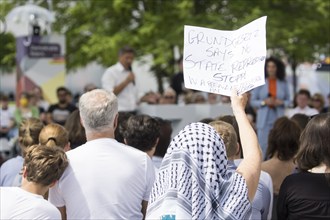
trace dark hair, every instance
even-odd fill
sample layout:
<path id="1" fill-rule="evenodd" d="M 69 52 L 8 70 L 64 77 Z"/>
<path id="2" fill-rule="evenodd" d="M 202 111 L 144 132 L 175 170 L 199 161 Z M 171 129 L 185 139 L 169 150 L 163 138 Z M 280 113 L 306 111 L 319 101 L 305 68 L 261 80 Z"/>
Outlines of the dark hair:
<path id="1" fill-rule="evenodd" d="M 117 126 L 115 130 L 115 138 L 118 142 L 123 143 L 124 143 L 124 139 L 123 135 L 127 128 L 127 120 L 134 114 L 127 112 L 118 112 L 118 119 Z"/>
<path id="2" fill-rule="evenodd" d="M 84 144 L 87 141 L 86 138 L 85 130 L 80 121 L 80 117 L 79 110 L 77 109 L 71 113 L 68 117 L 66 121 L 64 126 L 68 132 L 69 134 L 69 138 L 71 150 L 79 146 Z"/>
<path id="3" fill-rule="evenodd" d="M 267 65 L 269 62 L 273 62 L 276 66 L 276 77 L 280 80 L 282 81 L 285 80 L 285 67 L 284 63 L 280 60 L 274 57 L 268 57 L 270 58 L 266 59 L 265 64 L 265 75 L 266 79 L 268 76 L 267 69 Z"/>
<path id="4" fill-rule="evenodd" d="M 297 123 L 302 130 L 304 129 L 309 121 L 310 117 L 305 114 L 297 113 L 298 114 L 294 114 L 291 118 L 291 120 Z"/>
<path id="5" fill-rule="evenodd" d="M 69 93 L 69 91 L 66 87 L 62 86 L 60 87 L 58 87 L 56 91 L 57 94 L 62 91 L 67 92 L 65 93 Z"/>
<path id="6" fill-rule="evenodd" d="M 305 89 L 300 89 L 297 94 L 298 95 L 304 95 L 308 97 L 309 98 L 311 98 L 311 94 L 310 94 L 309 90 Z"/>
<path id="7" fill-rule="evenodd" d="M 279 160 L 285 161 L 289 160 L 294 157 L 299 147 L 299 138 L 301 133 L 301 129 L 298 124 L 291 120 L 286 117 L 279 117 L 275 122 L 273 127 L 270 131 L 268 138 L 268 146 L 266 154 L 266 158 L 272 158 L 276 152 Z"/>
<path id="8" fill-rule="evenodd" d="M 124 133 L 124 138 L 126 141 L 127 145 L 129 145 L 145 152 L 150 150 L 154 147 L 156 142 L 160 135 L 160 128 L 159 124 L 157 120 L 147 115 L 135 115 L 130 117 L 127 121 L 127 128 L 125 132 Z"/>
<path id="9" fill-rule="evenodd" d="M 330 113 L 323 113 L 314 116 L 308 123 L 305 129 L 302 133 L 300 139 L 300 148 L 295 158 L 298 166 L 300 170 L 306 171 L 319 165 L 323 163 L 328 167 L 330 167 L 330 145 L 329 147 L 330 139 Z"/>
<path id="10" fill-rule="evenodd" d="M 199 121 L 199 122 L 203 123 L 208 124 L 213 121 L 215 120 L 212 118 L 204 118 Z"/>
<path id="11" fill-rule="evenodd" d="M 129 46 L 126 46 L 122 47 L 119 51 L 119 56 L 122 56 L 123 54 L 130 53 L 135 54 L 135 50 Z"/>
<path id="12" fill-rule="evenodd" d="M 165 156 L 166 152 L 171 140 L 172 130 L 172 128 L 171 121 L 162 119 L 162 118 L 157 117 L 155 118 L 158 122 L 160 127 L 160 132 L 159 141 L 156 147 L 156 149 L 154 155 L 154 156 L 163 157 Z"/>
<path id="13" fill-rule="evenodd" d="M 2 96 L 1 94 L 1 101 L 9 101 L 9 97 L 8 96 L 3 94 Z"/>

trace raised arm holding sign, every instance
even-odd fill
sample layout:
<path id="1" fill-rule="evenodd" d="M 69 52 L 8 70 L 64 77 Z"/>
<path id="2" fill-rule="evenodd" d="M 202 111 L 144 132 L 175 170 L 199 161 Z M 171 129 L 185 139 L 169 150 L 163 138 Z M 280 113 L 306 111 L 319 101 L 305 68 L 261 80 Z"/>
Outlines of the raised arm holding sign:
<path id="1" fill-rule="evenodd" d="M 184 31 L 184 57 L 183 62 L 185 87 L 192 89 L 230 96 L 232 88 L 235 87 L 240 94 L 250 90 L 258 86 L 265 84 L 264 71 L 264 62 L 266 58 L 266 32 L 265 28 L 266 22 L 266 17 L 262 17 L 234 31 L 224 31 L 205 28 L 192 26 L 185 26 Z"/>

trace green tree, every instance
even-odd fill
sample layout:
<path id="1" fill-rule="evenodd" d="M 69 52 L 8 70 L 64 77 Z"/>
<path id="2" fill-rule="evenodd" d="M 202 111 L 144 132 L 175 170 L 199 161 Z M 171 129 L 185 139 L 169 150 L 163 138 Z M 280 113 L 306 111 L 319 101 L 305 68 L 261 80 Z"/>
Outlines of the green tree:
<path id="1" fill-rule="evenodd" d="M 1 72 L 10 71 L 15 67 L 15 51 L 16 49 L 15 40 L 14 36 L 10 33 L 4 33 L 4 30 L 2 30 L 1 29 L 0 38 L 0 68 Z M 0 17 L 1 27 L 5 30 L 5 17 L 8 12 L 14 7 L 13 3 L 8 1 L 0 0 Z"/>
<path id="2" fill-rule="evenodd" d="M 85 0 L 74 1 L 53 0 L 53 9 L 56 14 L 56 21 L 52 30 L 66 35 L 67 51 L 67 69 L 71 70 L 86 65 L 93 60 L 107 67 L 116 62 L 118 49 L 124 45 L 130 45 L 136 49 L 138 56 L 149 54 L 153 57 L 152 69 L 157 77 L 160 91 L 163 77 L 170 76 L 174 73 L 174 57 L 173 48 L 177 46 L 181 52 L 183 49 L 183 35 L 184 25 L 191 25 L 226 30 L 236 29 L 253 20 L 264 15 L 268 15 L 267 26 L 267 47 L 280 55 L 288 57 L 294 70 L 299 61 L 314 60 L 317 53 L 329 56 L 330 40 L 330 24 L 329 20 L 330 0 L 314 0 L 310 1 L 302 0 L 202 0 Z M 9 5 L 14 6 L 18 4 L 22 4 L 22 0 L 15 0 L 11 1 L 1 0 L 0 6 L 6 5 L 6 10 L 1 10 L 1 18 L 7 10 Z M 6 59 L 1 55 L 0 62 L 9 58 L 15 52 L 11 46 L 5 53 Z M 47 1 L 39 0 L 41 6 L 47 7 Z M 7 39 L 4 44 L 9 44 L 11 40 Z"/>
<path id="3" fill-rule="evenodd" d="M 15 43 L 15 39 L 13 35 L 11 34 L 0 34 L 0 70 L 3 71 L 1 72 L 10 71 L 14 68 L 15 64 L 15 49 L 16 47 Z"/>
<path id="4" fill-rule="evenodd" d="M 296 90 L 296 68 L 299 63 L 305 61 L 318 61 L 320 54 L 330 56 L 330 19 L 329 15 L 330 9 L 330 1 L 326 0 L 314 0 L 310 1 L 300 0 L 290 0 L 286 1 L 280 0 L 266 0 L 264 1 L 254 0 L 248 1 L 241 1 L 242 5 L 229 4 L 228 6 L 230 15 L 239 18 L 237 23 L 241 25 L 261 16 L 267 15 L 267 49 L 272 50 L 275 55 L 287 57 L 293 71 L 294 93 Z"/>

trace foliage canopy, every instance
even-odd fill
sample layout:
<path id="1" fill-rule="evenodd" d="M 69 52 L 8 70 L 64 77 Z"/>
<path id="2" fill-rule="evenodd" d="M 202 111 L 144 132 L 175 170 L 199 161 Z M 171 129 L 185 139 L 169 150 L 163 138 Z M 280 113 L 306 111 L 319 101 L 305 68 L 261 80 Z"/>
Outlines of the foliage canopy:
<path id="1" fill-rule="evenodd" d="M 299 62 L 307 60 L 315 60 L 315 55 L 323 54 L 329 57 L 330 43 L 330 1 L 318 0 L 309 1 L 303 0 L 207 0 L 83 0 L 76 1 L 62 0 L 52 0 L 52 7 L 56 15 L 56 21 L 53 26 L 53 30 L 66 35 L 67 51 L 66 63 L 68 71 L 86 65 L 93 60 L 105 66 L 108 66 L 116 62 L 118 49 L 124 45 L 130 45 L 136 49 L 138 55 L 152 54 L 153 58 L 153 70 L 160 81 L 163 76 L 169 76 L 175 72 L 174 65 L 175 58 L 173 50 L 176 46 L 181 52 L 183 48 L 183 31 L 184 25 L 191 25 L 226 30 L 236 29 L 253 20 L 267 14 L 267 47 L 282 56 L 287 56 L 293 67 Z M 0 34 L 1 45 L 1 52 L 0 63 L 2 67 L 14 67 L 15 44 L 14 39 L 10 34 Z M 9 11 L 16 6 L 24 4 L 24 0 L 0 0 L 0 18 L 4 18 Z M 38 0 L 35 4 L 48 8 L 47 0 Z"/>

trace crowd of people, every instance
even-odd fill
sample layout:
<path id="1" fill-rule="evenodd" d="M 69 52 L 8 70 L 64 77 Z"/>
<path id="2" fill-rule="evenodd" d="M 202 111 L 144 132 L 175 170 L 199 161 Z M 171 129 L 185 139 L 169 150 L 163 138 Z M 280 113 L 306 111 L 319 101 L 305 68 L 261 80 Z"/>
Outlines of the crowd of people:
<path id="1" fill-rule="evenodd" d="M 174 76 L 171 88 L 166 89 L 163 94 L 147 94 L 142 99 L 138 99 L 134 72 L 132 68 L 135 53 L 131 47 L 125 47 L 119 51 L 118 62 L 107 69 L 102 79 L 102 89 L 89 84 L 76 105 L 72 101 L 69 89 L 60 86 L 56 91 L 58 103 L 50 104 L 43 99 L 41 88 L 21 94 L 15 111 L 9 112 L 8 97 L 1 96 L 1 137 L 16 144 L 9 158 L 2 154 L 4 161 L 0 168 L 0 219 L 326 219 L 330 217 L 330 113 L 321 94 L 310 94 L 308 90 L 302 89 L 296 94 L 294 108 L 289 109 L 290 99 L 284 69 L 281 62 L 274 58 L 267 58 L 265 68 L 266 84 L 242 95 L 233 90 L 231 96 L 226 98 L 187 90 L 183 88 L 182 59 L 179 63 L 179 73 Z M 153 104 L 177 104 L 182 100 L 186 103 L 205 103 L 230 102 L 233 115 L 222 115 L 220 111 L 218 118 L 210 118 L 206 115 L 204 120 L 188 124 L 178 133 L 172 133 L 171 121 L 137 113 L 137 105 L 142 102 Z"/>

